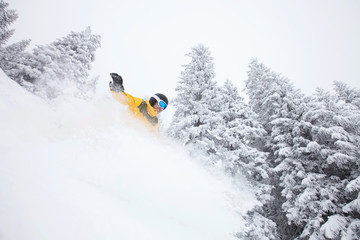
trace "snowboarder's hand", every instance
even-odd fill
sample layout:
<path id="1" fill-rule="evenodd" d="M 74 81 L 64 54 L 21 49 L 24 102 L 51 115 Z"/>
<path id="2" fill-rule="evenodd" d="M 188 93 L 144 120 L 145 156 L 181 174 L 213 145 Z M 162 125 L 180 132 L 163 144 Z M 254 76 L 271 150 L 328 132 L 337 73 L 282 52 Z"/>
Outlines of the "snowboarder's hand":
<path id="1" fill-rule="evenodd" d="M 122 77 L 116 73 L 110 73 L 111 76 L 113 81 L 110 81 L 109 86 L 112 91 L 119 92 L 124 92 L 123 81 Z"/>

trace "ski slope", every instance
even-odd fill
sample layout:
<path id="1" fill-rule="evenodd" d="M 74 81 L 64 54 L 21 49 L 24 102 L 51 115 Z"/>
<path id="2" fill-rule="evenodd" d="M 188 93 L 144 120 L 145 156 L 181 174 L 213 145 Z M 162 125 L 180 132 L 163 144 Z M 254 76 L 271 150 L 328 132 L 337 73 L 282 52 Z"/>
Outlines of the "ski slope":
<path id="1" fill-rule="evenodd" d="M 23 89 L 0 71 L 0 240 L 37 240 L 41 239 L 62 240 L 98 239 L 105 240 L 117 239 L 126 240 L 226 240 L 237 239 L 232 235 L 241 230 L 244 224 L 241 215 L 253 206 L 255 199 L 246 186 L 246 182 L 235 188 L 232 182 L 214 168 L 204 167 L 199 161 L 190 158 L 182 148 L 165 137 L 156 137 L 131 121 L 131 117 L 126 114 L 126 109 L 111 98 L 110 94 L 100 94 L 90 101 L 66 98 L 50 105 L 41 99 Z"/>

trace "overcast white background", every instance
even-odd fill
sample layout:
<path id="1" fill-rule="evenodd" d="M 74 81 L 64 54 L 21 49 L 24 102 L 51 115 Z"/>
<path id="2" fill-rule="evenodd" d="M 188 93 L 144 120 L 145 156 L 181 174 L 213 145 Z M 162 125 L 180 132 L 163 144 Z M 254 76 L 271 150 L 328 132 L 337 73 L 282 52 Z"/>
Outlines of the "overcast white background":
<path id="1" fill-rule="evenodd" d="M 164 92 L 171 98 L 175 96 L 175 90 L 182 68 L 189 60 L 185 55 L 197 44 L 202 43 L 210 49 L 215 62 L 216 80 L 221 83 L 230 78 L 242 91 L 247 74 L 247 65 L 254 56 L 269 67 L 287 77 L 306 94 L 312 94 L 317 86 L 330 90 L 334 80 L 342 81 L 356 88 L 360 88 L 360 1 L 356 0 L 272 0 L 185 0 L 177 1 L 155 0 L 133 0 L 129 1 L 119 0 L 4 0 L 10 3 L 9 8 L 17 10 L 19 17 L 11 27 L 17 30 L 9 42 L 14 42 L 25 39 L 32 39 L 30 50 L 34 45 L 47 44 L 67 35 L 71 31 L 81 31 L 90 25 L 93 33 L 102 35 L 102 46 L 97 52 L 97 58 L 94 64 L 94 75 L 101 75 L 99 89 L 106 91 L 110 72 L 117 72 L 124 77 L 126 91 L 140 97 L 148 96 L 155 92 Z"/>

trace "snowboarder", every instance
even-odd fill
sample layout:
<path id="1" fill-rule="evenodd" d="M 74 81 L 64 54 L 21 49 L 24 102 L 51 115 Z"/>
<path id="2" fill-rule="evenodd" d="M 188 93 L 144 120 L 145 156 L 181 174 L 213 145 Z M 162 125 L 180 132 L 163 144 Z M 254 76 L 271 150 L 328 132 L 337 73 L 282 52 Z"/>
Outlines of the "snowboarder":
<path id="1" fill-rule="evenodd" d="M 158 93 L 154 94 L 149 100 L 144 100 L 140 98 L 135 97 L 125 92 L 124 93 L 123 81 L 122 77 L 116 73 L 111 73 L 112 81 L 109 82 L 110 89 L 114 98 L 124 105 L 127 105 L 131 113 L 132 113 L 141 120 L 151 130 L 158 132 L 158 128 L 159 124 L 157 115 L 164 110 L 165 110 L 168 104 L 168 99 L 164 94 Z"/>

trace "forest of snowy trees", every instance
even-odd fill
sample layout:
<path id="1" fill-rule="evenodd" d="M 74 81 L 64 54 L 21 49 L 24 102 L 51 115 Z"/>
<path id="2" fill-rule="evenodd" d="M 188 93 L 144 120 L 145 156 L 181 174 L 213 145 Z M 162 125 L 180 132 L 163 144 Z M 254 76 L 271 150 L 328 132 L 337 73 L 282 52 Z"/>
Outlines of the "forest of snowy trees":
<path id="1" fill-rule="evenodd" d="M 288 79 L 272 70 L 256 59 L 252 59 L 249 64 L 248 76 L 245 82 L 248 103 L 243 99 L 233 83 L 229 79 L 220 86 L 215 80 L 214 60 L 209 49 L 201 44 L 192 48 L 187 55 L 191 60 L 183 69 L 176 89 L 177 95 L 173 102 L 176 110 L 169 128 L 167 134 L 182 143 L 192 153 L 197 154 L 201 153 L 208 163 L 223 167 L 227 174 L 235 179 L 239 176 L 246 177 L 255 191 L 259 204 L 245 216 L 247 224 L 242 232 L 237 233 L 238 239 L 274 239 L 323 240 L 330 239 L 353 240 L 360 239 L 360 90 L 352 88 L 341 82 L 334 82 L 334 91 L 330 93 L 319 88 L 313 96 L 304 96 Z M 10 45 L 5 45 L 13 33 L 9 27 L 17 18 L 17 11 L 8 9 L 9 4 L 0 0 L 0 68 L 12 79 L 31 92 L 47 99 L 54 99 L 72 87 L 78 90 L 73 92 L 86 98 L 95 90 L 97 79 L 89 79 L 89 71 L 95 59 L 95 51 L 100 45 L 100 36 L 92 34 L 89 27 L 82 32 L 72 32 L 67 36 L 48 45 L 36 47 L 30 52 L 25 51 L 31 40 L 26 40 Z"/>
<path id="2" fill-rule="evenodd" d="M 212 163 L 220 162 L 227 172 L 236 178 L 237 173 L 247 177 L 253 186 L 260 204 L 247 215 L 247 231 L 238 234 L 240 239 L 309 239 L 313 240 L 340 239 L 349 239 L 354 240 L 360 238 L 360 124 L 360 91 L 339 82 L 334 82 L 334 94 L 317 88 L 315 96 L 307 97 L 294 87 L 289 80 L 273 71 L 255 59 L 250 61 L 246 88 L 250 103 L 245 103 L 238 93 L 235 87 L 228 79 L 223 86 L 218 86 L 214 79 L 215 75 L 213 59 L 209 50 L 204 45 L 197 45 L 188 55 L 191 59 L 182 72 L 175 101 L 176 109 L 171 127 L 168 131 L 169 135 L 179 140 L 192 151 L 202 151 Z"/>

